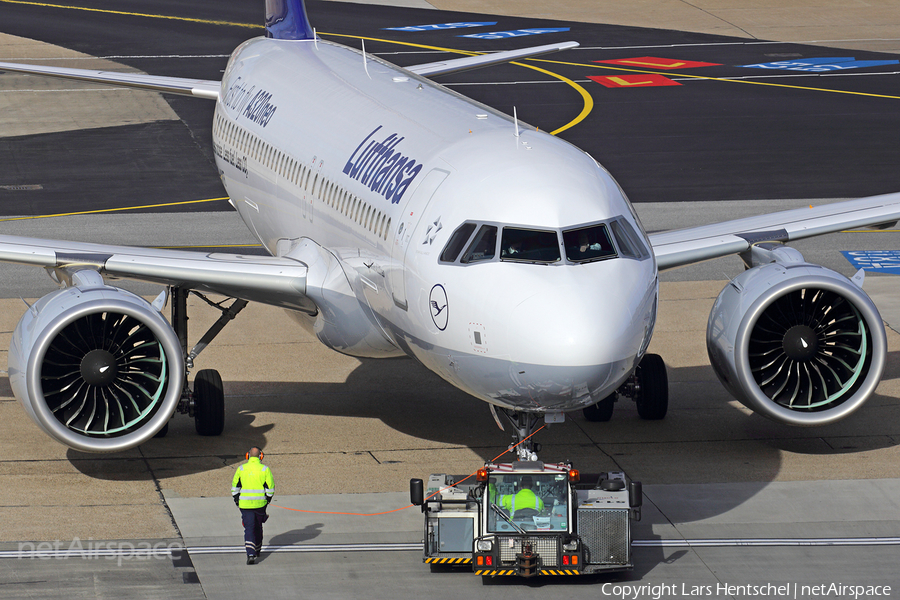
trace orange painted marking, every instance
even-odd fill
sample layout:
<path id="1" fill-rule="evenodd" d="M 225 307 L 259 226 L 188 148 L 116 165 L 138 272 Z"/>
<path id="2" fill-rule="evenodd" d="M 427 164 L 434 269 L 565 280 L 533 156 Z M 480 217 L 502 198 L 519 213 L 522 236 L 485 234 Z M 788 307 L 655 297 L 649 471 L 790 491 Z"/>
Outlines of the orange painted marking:
<path id="1" fill-rule="evenodd" d="M 635 87 L 650 87 L 673 86 L 680 86 L 681 84 L 670 79 L 662 75 L 652 74 L 646 75 L 632 75 L 610 76 L 588 76 L 588 78 L 608 88 Z"/>

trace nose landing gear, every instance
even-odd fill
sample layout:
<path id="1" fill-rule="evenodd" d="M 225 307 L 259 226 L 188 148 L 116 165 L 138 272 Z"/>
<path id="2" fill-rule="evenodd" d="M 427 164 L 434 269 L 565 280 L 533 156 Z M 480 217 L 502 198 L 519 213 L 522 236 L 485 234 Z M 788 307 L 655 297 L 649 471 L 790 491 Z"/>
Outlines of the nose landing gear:
<path id="1" fill-rule="evenodd" d="M 519 461 L 538 461 L 537 453 L 541 451 L 541 445 L 532 439 L 533 434 L 539 429 L 538 425 L 543 416 L 539 413 L 530 413 L 503 408 L 498 409 L 513 427 L 514 433 L 513 438 L 515 443 L 510 446 L 510 450 L 515 449 Z M 497 409 L 491 404 L 491 409 L 498 424 L 503 429 L 502 424 L 497 415 Z"/>

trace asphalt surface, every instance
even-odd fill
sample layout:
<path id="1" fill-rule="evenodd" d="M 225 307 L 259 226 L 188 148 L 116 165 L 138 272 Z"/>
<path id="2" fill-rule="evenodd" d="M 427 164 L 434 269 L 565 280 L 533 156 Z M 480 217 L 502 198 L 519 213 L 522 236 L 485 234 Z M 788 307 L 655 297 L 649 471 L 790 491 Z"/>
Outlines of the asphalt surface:
<path id="1" fill-rule="evenodd" d="M 409 545 L 421 540 L 421 515 L 409 509 L 381 517 L 353 517 L 325 512 L 383 512 L 404 506 L 407 480 L 440 470 L 465 475 L 502 452 L 510 436 L 497 430 L 484 406 L 409 361 L 365 361 L 334 354 L 297 329 L 280 310 L 251 305 L 198 360 L 198 368 L 219 368 L 227 383 L 226 433 L 218 438 L 198 438 L 186 416 L 173 419 L 168 436 L 123 454 L 99 457 L 68 451 L 40 433 L 12 398 L 5 378 L 0 380 L 0 597 L 235 598 L 263 593 L 271 597 L 546 597 L 549 592 L 620 598 L 608 585 L 651 585 L 641 594 L 680 597 L 697 587 L 699 596 L 745 597 L 752 594 L 717 586 L 787 584 L 796 597 L 815 597 L 800 586 L 836 584 L 900 586 L 896 568 L 900 481 L 900 336 L 890 330 L 888 367 L 881 388 L 860 413 L 836 425 L 811 430 L 783 427 L 753 415 L 728 397 L 709 367 L 703 339 L 709 307 L 726 280 L 740 271 L 734 258 L 667 274 L 652 351 L 663 355 L 669 368 L 671 408 L 664 422 L 642 423 L 632 405 L 619 402 L 612 423 L 587 423 L 580 415 L 540 433 L 545 459 L 570 458 L 586 473 L 620 468 L 645 483 L 648 507 L 636 531 L 635 572 L 574 580 L 480 579 L 466 573 L 428 569 Z M 530 63 L 557 76 L 513 65 L 442 78 L 445 84 L 550 131 L 584 148 L 609 168 L 636 203 L 648 230 L 676 227 L 841 198 L 900 190 L 897 155 L 898 65 L 871 66 L 822 74 L 742 68 L 736 65 L 820 57 L 895 60 L 897 56 L 661 30 L 324 2 L 309 4 L 310 17 L 323 36 L 353 44 L 366 35 L 366 49 L 402 65 L 437 60 L 434 51 L 397 42 L 484 52 L 575 38 L 583 48 Z M 3 233 L 146 245 L 252 248 L 252 238 L 227 207 L 210 158 L 211 103 L 171 97 L 153 118 L 111 116 L 123 97 L 54 83 L 46 89 L 6 95 L 1 75 L 0 97 L 0 213 L 4 219 L 114 209 L 117 213 L 0 221 Z M 0 32 L 58 45 L 41 56 L 80 52 L 156 74 L 217 79 L 231 49 L 258 28 L 2 2 Z M 227 492 L 232 474 L 250 444 L 264 445 L 279 487 L 261 565 L 243 566 L 239 523 Z M 35 298 L 55 288 L 45 274 L 21 267 L 1 268 L 0 348 L 26 308 L 18 297 Z M 260 20 L 255 3 L 129 2 L 128 12 L 253 24 Z M 849 274 L 839 249 L 896 248 L 896 231 L 832 235 L 802 248 L 807 258 Z M 565 26 L 571 30 L 497 41 L 457 37 L 471 30 L 399 32 L 384 27 L 497 20 L 476 32 Z M 889 278 L 871 278 L 888 322 L 898 329 L 897 286 Z M 593 61 L 643 58 L 718 63 L 686 69 L 643 68 Z M 607 88 L 587 76 L 667 78 L 681 86 Z M 218 315 L 195 299 L 191 303 L 193 339 Z M 59 123 L 38 135 L 17 133 L 29 120 Z M 77 5 L 122 11 L 122 4 L 101 0 Z M 592 110 L 576 122 L 586 107 L 578 86 L 591 96 Z M 2 116 L 24 110 L 25 124 Z M 62 66 L 83 65 L 71 56 Z"/>
<path id="2" fill-rule="evenodd" d="M 586 109 L 580 89 L 592 97 L 591 111 L 576 125 L 559 134 L 593 155 L 613 173 L 635 204 L 646 202 L 860 197 L 900 190 L 900 147 L 895 140 L 900 121 L 897 64 L 840 68 L 819 73 L 770 68 L 749 68 L 744 65 L 826 58 L 852 58 L 858 61 L 897 61 L 896 55 L 844 50 L 673 31 L 510 17 L 491 17 L 497 26 L 412 32 L 387 29 L 425 23 L 486 22 L 485 15 L 311 1 L 308 13 L 324 37 L 356 45 L 366 36 L 367 50 L 402 65 L 435 61 L 433 47 L 465 51 L 495 51 L 574 38 L 581 48 L 526 63 L 549 72 L 512 65 L 446 76 L 439 81 L 467 95 L 510 113 L 515 106 L 520 119 L 550 132 L 571 124 Z M 183 19 L 216 20 L 244 25 L 225 25 L 66 9 L 4 4 L 3 32 L 49 42 L 95 56 L 116 56 L 116 61 L 150 73 L 218 80 L 229 52 L 246 38 L 262 33 L 254 3 L 160 3 L 143 1 L 129 4 L 129 13 L 173 15 Z M 173 154 L 189 162 L 199 197 L 208 197 L 217 186 L 214 170 L 198 168 L 204 160 L 211 162 L 211 103 L 171 97 L 170 104 L 186 128 L 168 126 L 136 137 L 147 142 L 110 162 L 109 142 L 99 143 L 94 132 L 71 133 L 39 141 L 47 165 L 71 164 L 72 147 L 95 148 L 70 167 L 83 174 L 86 162 L 107 165 L 157 181 L 173 182 L 167 196 L 178 200 L 195 189 L 183 181 L 185 171 L 170 163 Z M 39 162 L 11 158 L 13 139 L 5 139 L 0 154 L 15 169 L 4 174 L 6 186 L 40 183 Z M 36 214 L 58 213 L 66 203 L 64 191 L 48 190 L 29 194 L 29 200 L 14 204 Z M 605 87 L 588 76 L 647 79 L 648 74 L 680 85 Z M 491 40 L 459 36 L 531 28 L 565 28 L 569 31 Z M 80 201 L 99 202 L 104 194 L 75 176 L 69 191 Z M 137 193 L 115 195 L 123 205 L 141 206 L 153 190 L 136 185 Z M 711 66 L 655 68 L 643 64 L 705 63 Z M 655 58 L 619 66 L 595 61 Z M 93 2 L 92 8 L 120 10 L 117 2 Z M 106 131 L 102 137 L 113 141 L 117 133 Z"/>

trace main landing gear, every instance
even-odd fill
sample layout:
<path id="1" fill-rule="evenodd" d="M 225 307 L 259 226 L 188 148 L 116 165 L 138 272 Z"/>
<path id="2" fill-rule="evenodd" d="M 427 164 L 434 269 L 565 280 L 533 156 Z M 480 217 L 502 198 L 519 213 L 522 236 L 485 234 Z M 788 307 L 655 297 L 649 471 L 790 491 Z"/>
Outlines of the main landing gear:
<path id="1" fill-rule="evenodd" d="M 171 321 L 174 329 L 180 340 L 185 359 L 187 373 L 193 368 L 193 361 L 230 321 L 249 303 L 245 300 L 236 299 L 226 307 L 223 302 L 215 303 L 196 291 L 192 292 L 178 287 L 171 288 Z M 192 391 L 186 379 L 181 399 L 176 409 L 180 413 L 194 417 L 196 433 L 203 436 L 218 436 L 223 432 L 225 417 L 224 395 L 222 379 L 218 371 L 211 369 L 197 371 Z M 188 352 L 187 347 L 188 331 L 187 298 L 192 293 L 222 313 L 218 320 L 214 323 L 195 346 Z M 163 437 L 168 429 L 168 424 L 160 430 L 156 437 Z"/>
<path id="2" fill-rule="evenodd" d="M 601 422 L 609 421 L 613 412 L 614 405 L 618 397 L 626 397 L 634 401 L 639 415 L 644 420 L 659 420 L 664 418 L 667 412 L 668 404 L 668 382 L 666 369 L 663 359 L 657 354 L 645 354 L 633 375 L 619 389 L 596 404 L 583 409 L 583 414 L 588 421 Z"/>

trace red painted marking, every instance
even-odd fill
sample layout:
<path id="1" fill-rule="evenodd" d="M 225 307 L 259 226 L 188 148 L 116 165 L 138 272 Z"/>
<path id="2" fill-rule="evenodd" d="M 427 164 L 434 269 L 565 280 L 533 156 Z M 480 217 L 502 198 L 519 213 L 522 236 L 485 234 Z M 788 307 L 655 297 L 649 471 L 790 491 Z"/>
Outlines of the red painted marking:
<path id="1" fill-rule="evenodd" d="M 634 58 L 595 61 L 593 62 L 646 68 L 667 69 L 685 69 L 709 66 L 720 66 L 720 64 L 694 61 L 686 61 L 654 57 L 638 57 Z"/>
<path id="2" fill-rule="evenodd" d="M 588 78 L 595 81 L 608 88 L 635 87 L 681 86 L 681 84 L 670 79 L 662 75 L 651 74 L 645 75 L 631 75 L 609 76 L 588 76 Z"/>

